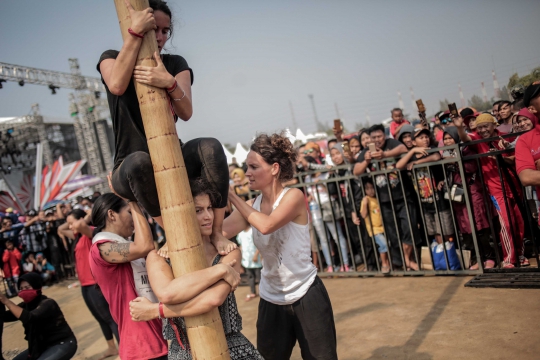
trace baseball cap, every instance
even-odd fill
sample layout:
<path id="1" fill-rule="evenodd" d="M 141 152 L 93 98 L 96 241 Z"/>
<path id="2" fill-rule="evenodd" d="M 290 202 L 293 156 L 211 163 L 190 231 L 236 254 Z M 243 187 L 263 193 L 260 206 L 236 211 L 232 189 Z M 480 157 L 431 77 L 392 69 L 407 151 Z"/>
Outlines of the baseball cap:
<path id="1" fill-rule="evenodd" d="M 416 138 L 422 134 L 426 134 L 426 135 L 430 136 L 431 134 L 430 130 L 423 128 L 416 128 L 414 134 L 414 138 Z"/>
<path id="2" fill-rule="evenodd" d="M 524 100 L 524 104 L 525 108 L 530 106 L 530 101 L 540 95 L 540 84 L 533 84 L 529 86 L 525 89 L 525 90 L 523 98 Z"/>

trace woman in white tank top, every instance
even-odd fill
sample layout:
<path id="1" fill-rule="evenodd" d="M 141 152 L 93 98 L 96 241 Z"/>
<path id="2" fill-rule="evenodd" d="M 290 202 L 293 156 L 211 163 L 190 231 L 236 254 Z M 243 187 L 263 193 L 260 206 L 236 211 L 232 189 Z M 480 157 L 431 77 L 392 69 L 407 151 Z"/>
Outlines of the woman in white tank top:
<path id="1" fill-rule="evenodd" d="M 224 222 L 224 235 L 228 238 L 236 235 L 248 225 L 253 227 L 253 239 L 263 258 L 263 266 L 259 290 L 261 298 L 257 323 L 257 346 L 260 353 L 266 360 L 277 359 L 289 359 L 297 339 L 299 343 L 303 359 L 337 359 L 336 346 L 336 334 L 331 303 L 323 283 L 316 275 L 317 270 L 311 261 L 311 253 L 308 216 L 303 194 L 298 188 L 284 188 L 282 183 L 291 179 L 294 173 L 293 166 L 296 159 L 296 152 L 289 140 L 282 134 L 267 135 L 263 133 L 255 139 L 246 160 L 248 167 L 246 174 L 251 190 L 258 190 L 262 192 L 256 199 L 246 202 L 237 196 L 232 187 L 229 192 L 229 198 L 236 209 Z"/>

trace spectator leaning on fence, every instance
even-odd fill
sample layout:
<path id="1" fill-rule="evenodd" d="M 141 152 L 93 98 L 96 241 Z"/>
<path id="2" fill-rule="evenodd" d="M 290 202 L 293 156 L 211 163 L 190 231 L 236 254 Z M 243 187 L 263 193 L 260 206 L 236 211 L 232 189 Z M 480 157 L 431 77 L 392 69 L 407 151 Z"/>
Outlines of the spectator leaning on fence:
<path id="1" fill-rule="evenodd" d="M 414 127 L 411 125 L 404 125 L 398 133 L 397 138 L 395 138 L 406 146 L 407 150 L 411 150 L 414 146 L 413 141 L 413 135 L 415 131 Z"/>
<path id="2" fill-rule="evenodd" d="M 409 179 L 402 179 L 398 171 L 374 176 L 373 180 L 376 185 L 385 228 L 391 250 L 392 263 L 398 267 L 405 265 L 407 269 L 417 270 L 418 266 L 413 253 L 413 241 L 418 245 L 420 240 L 417 225 L 417 211 L 410 192 L 411 185 Z M 359 155 L 353 171 L 356 176 L 361 175 L 368 171 L 385 170 L 395 169 L 396 158 L 407 151 L 405 145 L 394 139 L 386 139 L 385 131 L 383 125 L 374 125 L 369 130 L 372 142 L 375 146 L 375 151 L 370 151 L 369 147 L 363 150 Z M 400 247 L 398 239 L 398 232 L 401 237 L 405 261 L 403 265 L 400 255 Z M 407 181 L 402 188 L 401 180 Z M 397 220 L 394 224 L 394 215 Z M 412 230 L 408 223 L 412 224 Z"/>
<path id="3" fill-rule="evenodd" d="M 437 147 L 430 147 L 430 132 L 426 129 L 416 130 L 414 137 L 414 143 L 415 147 L 399 160 L 396 167 L 400 169 L 407 169 L 412 179 L 420 200 L 423 211 L 424 222 L 430 241 L 434 236 L 439 244 L 442 243 L 443 235 L 448 242 L 454 233 L 453 224 L 449 203 L 443 197 L 439 192 L 436 184 L 445 178 L 440 165 L 416 167 L 413 171 L 413 166 L 421 164 L 439 161 L 441 157 L 439 152 L 428 153 L 429 150 Z"/>
<path id="4" fill-rule="evenodd" d="M 524 222 L 517 204 L 521 191 L 512 174 L 504 169 L 507 164 L 506 155 L 502 155 L 504 160 L 496 161 L 492 156 L 485 156 L 480 159 L 482 168 L 483 177 L 489 191 L 490 196 L 499 217 L 501 228 L 500 236 L 504 259 L 502 267 L 507 269 L 513 268 L 518 260 L 521 266 L 529 266 L 529 261 L 524 255 L 524 245 L 523 241 L 524 231 Z M 477 133 L 467 134 L 463 126 L 463 119 L 459 117 L 454 119 L 462 142 L 467 142 L 505 135 L 498 130 L 496 120 L 490 114 L 482 114 L 476 118 Z M 478 154 L 485 154 L 495 150 L 503 150 L 498 139 L 473 145 Z M 504 181 L 504 188 L 502 184 L 499 169 Z"/>
<path id="5" fill-rule="evenodd" d="M 478 169 L 476 161 L 470 160 L 462 162 L 463 170 L 465 177 L 465 182 L 462 178 L 457 163 L 447 163 L 445 166 L 447 173 L 447 183 L 439 182 L 438 187 L 441 188 L 445 185 L 447 193 L 455 188 L 463 189 L 466 185 L 469 192 L 471 209 L 474 221 L 473 225 L 476 230 L 478 244 L 485 269 L 491 269 L 495 266 L 493 250 L 490 244 L 490 237 L 488 215 L 483 199 L 483 185 L 478 174 Z M 472 228 L 465 202 L 463 198 L 459 199 L 451 198 L 452 205 L 456 222 L 459 230 L 463 238 L 463 248 L 472 251 L 470 270 L 477 270 L 479 267 L 478 262 L 481 258 L 475 252 L 472 236 Z M 461 143 L 458 132 L 457 127 L 450 127 L 444 130 L 444 146 L 449 146 Z M 456 150 L 455 149 L 443 151 L 442 158 L 456 158 Z M 461 151 L 462 158 L 473 154 L 469 147 L 463 147 Z"/>
<path id="6" fill-rule="evenodd" d="M 393 121 L 390 124 L 390 132 L 393 138 L 396 138 L 397 135 L 403 126 L 408 125 L 410 125 L 410 122 L 404 119 L 402 109 L 398 108 L 395 108 L 391 110 L 391 116 Z"/>
<path id="7" fill-rule="evenodd" d="M 536 186 L 537 197 L 540 193 L 540 124 L 536 118 L 535 128 L 527 133 L 520 136 L 516 145 L 516 169 L 521 182 L 525 186 Z M 532 84 L 525 90 L 524 99 L 524 104 L 532 114 L 536 116 L 540 115 L 540 84 Z"/>

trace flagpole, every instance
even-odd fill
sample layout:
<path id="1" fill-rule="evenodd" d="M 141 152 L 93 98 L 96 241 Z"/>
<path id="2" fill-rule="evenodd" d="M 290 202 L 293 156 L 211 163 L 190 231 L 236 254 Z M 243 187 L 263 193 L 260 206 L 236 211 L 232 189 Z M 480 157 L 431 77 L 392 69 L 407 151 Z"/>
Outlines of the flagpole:
<path id="1" fill-rule="evenodd" d="M 36 151 L 36 168 L 35 177 L 34 200 L 34 208 L 39 212 L 41 205 L 41 190 L 42 174 L 43 152 L 42 144 L 37 142 Z"/>

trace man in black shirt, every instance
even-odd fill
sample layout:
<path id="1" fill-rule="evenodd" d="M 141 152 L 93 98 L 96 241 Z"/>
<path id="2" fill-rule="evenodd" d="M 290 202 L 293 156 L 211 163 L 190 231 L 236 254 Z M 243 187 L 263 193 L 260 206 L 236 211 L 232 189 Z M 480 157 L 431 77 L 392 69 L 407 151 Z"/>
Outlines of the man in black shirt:
<path id="1" fill-rule="evenodd" d="M 384 174 L 374 175 L 373 182 L 376 186 L 386 234 L 391 250 L 391 256 L 394 266 L 400 267 L 404 265 L 401 257 L 399 238 L 401 241 L 405 256 L 405 265 L 408 270 L 419 270 L 413 252 L 413 240 L 418 244 L 420 240 L 417 224 L 416 206 L 412 200 L 411 191 L 412 185 L 406 176 L 401 178 L 399 171 Z M 383 125 L 374 125 L 369 130 L 370 137 L 375 147 L 375 151 L 371 151 L 369 145 L 359 154 L 353 171 L 355 175 L 361 175 L 365 173 L 380 170 L 390 170 L 396 167 L 396 158 L 408 151 L 404 144 L 394 139 L 387 139 Z"/>

